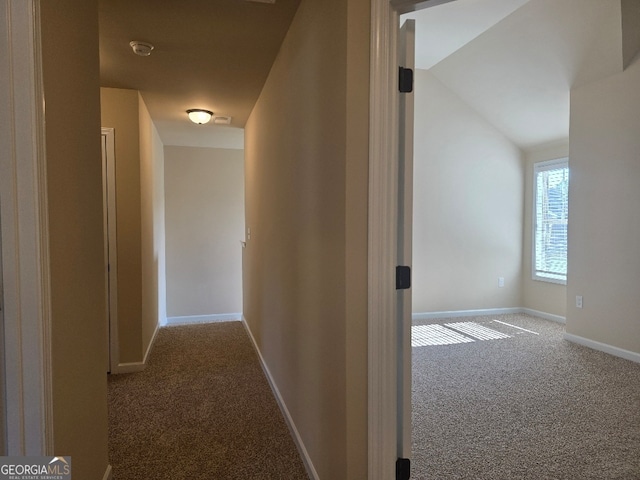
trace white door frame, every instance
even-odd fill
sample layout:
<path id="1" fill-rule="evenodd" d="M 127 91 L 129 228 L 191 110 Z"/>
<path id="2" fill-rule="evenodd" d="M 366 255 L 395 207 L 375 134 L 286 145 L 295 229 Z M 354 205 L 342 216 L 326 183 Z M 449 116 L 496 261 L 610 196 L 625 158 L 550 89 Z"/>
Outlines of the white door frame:
<path id="1" fill-rule="evenodd" d="M 2 256 L 2 223 L 1 215 L 2 209 L 0 196 L 0 456 L 7 456 L 6 448 L 7 436 L 6 421 L 7 417 L 5 401 L 6 394 L 5 363 L 5 356 L 4 352 L 5 348 L 4 331 L 4 296 L 3 279 Z"/>
<path id="2" fill-rule="evenodd" d="M 398 41 L 399 15 L 414 10 L 446 3 L 452 0 L 371 0 L 370 95 L 369 160 L 369 208 L 368 277 L 368 480 L 389 480 L 395 478 L 395 465 L 397 457 L 398 415 L 397 395 L 398 383 L 398 327 L 396 321 L 396 309 L 395 270 L 397 254 L 398 212 L 398 162 L 399 122 L 397 45 Z"/>
<path id="3" fill-rule="evenodd" d="M 113 374 L 118 373 L 119 359 L 117 278 L 118 265 L 117 260 L 116 196 L 115 155 L 115 129 L 102 127 L 101 131 L 103 146 L 102 158 L 103 162 L 103 206 L 105 246 L 105 267 L 107 319 L 108 357 L 108 371 Z"/>
<path id="4" fill-rule="evenodd" d="M 51 346 L 51 307 L 50 300 L 45 138 L 40 29 L 39 0 L 0 0 L 0 126 L 0 213 L 2 217 L 2 226 L 5 340 L 4 348 L 6 369 L 7 455 L 48 455 L 53 453 L 52 377 Z"/>

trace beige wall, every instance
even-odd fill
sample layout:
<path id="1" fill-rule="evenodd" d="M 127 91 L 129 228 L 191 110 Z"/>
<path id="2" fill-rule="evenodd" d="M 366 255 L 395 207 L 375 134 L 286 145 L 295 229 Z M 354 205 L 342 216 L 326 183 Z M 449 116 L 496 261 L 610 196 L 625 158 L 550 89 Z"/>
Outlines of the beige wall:
<path id="1" fill-rule="evenodd" d="M 522 268 L 523 274 L 522 289 L 522 307 L 562 317 L 566 317 L 566 286 L 532 279 L 532 257 L 534 197 L 533 188 L 533 169 L 535 163 L 569 156 L 569 141 L 565 140 L 553 144 L 541 146 L 525 152 L 524 215 L 523 260 Z"/>
<path id="2" fill-rule="evenodd" d="M 244 239 L 244 150 L 229 149 L 165 146 L 165 153 L 167 296 L 167 313 L 168 317 L 238 313 L 242 312 L 242 255 L 240 241 Z"/>
<path id="3" fill-rule="evenodd" d="M 368 2 L 361 0 L 331 0 L 322 2 L 303 0 L 245 129 L 245 153 L 246 222 L 252 233 L 244 253 L 244 315 L 320 479 L 366 478 L 366 375 L 366 210 L 368 82 L 359 82 L 368 77 Z M 347 279 L 361 282 L 360 286 L 347 287 Z M 358 297 L 347 300 L 347 292 Z M 347 58 L 354 61 L 347 69 Z"/>
<path id="4" fill-rule="evenodd" d="M 154 336 L 160 323 L 163 323 L 166 317 L 165 244 L 164 164 L 164 148 L 157 130 L 152 121 L 142 97 L 138 93 L 140 144 L 140 174 L 141 184 L 140 188 L 141 204 L 141 265 L 142 269 L 141 288 L 142 301 L 141 310 L 142 327 L 141 329 L 143 354 L 149 349 Z"/>
<path id="5" fill-rule="evenodd" d="M 120 364 L 138 364 L 144 361 L 158 324 L 165 316 L 164 229 L 164 195 L 163 188 L 164 160 L 163 145 L 141 97 L 136 90 L 109 88 L 100 88 L 102 116 L 102 126 L 114 128 L 115 136 L 118 285 L 118 332 Z"/>
<path id="6" fill-rule="evenodd" d="M 371 18 L 370 2 L 361 0 L 347 2 L 347 78 L 346 133 L 346 336 L 346 372 L 347 460 L 346 479 L 363 479 L 367 477 L 368 452 L 367 446 L 368 402 L 367 388 L 368 314 L 368 229 L 369 99 L 369 55 L 370 23 L 362 20 Z"/>
<path id="7" fill-rule="evenodd" d="M 140 148 L 138 92 L 134 90 L 107 88 L 101 88 L 102 127 L 114 128 L 115 136 L 117 244 L 118 288 L 118 317 L 119 359 L 120 363 L 130 363 L 142 360 L 142 331 L 140 327 L 142 315 L 141 234 Z"/>
<path id="8" fill-rule="evenodd" d="M 413 297 L 413 313 L 512 307 L 521 307 L 523 207 L 523 163 L 521 151 L 427 71 L 417 69 L 415 95 L 414 189 Z M 498 288 L 498 277 L 505 277 L 505 287 Z"/>
<path id="9" fill-rule="evenodd" d="M 640 61 L 636 61 L 624 72 L 572 91 L 571 96 L 569 226 L 569 246 L 567 300 L 567 333 L 635 352 L 640 354 L 640 296 L 638 292 L 640 280 L 640 256 L 637 249 L 640 244 L 640 223 L 638 219 L 640 164 L 638 156 L 640 149 L 640 88 Z M 582 295 L 584 308 L 579 309 L 575 307 L 575 295 Z"/>
<path id="10" fill-rule="evenodd" d="M 47 167 L 52 329 L 54 451 L 48 453 L 73 456 L 73 478 L 86 479 L 102 479 L 107 467 L 107 415 L 106 392 L 107 347 L 103 236 L 98 47 L 98 0 L 61 0 L 56 2 L 41 2 L 42 57 L 46 111 L 46 157 Z"/>

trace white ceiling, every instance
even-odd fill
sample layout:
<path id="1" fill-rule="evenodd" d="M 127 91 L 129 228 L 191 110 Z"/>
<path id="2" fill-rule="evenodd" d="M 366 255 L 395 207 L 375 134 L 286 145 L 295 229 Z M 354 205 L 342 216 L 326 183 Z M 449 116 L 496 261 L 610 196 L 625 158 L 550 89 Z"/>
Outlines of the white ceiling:
<path id="1" fill-rule="evenodd" d="M 619 0 L 458 0 L 407 15 L 416 19 L 416 67 L 427 69 L 446 86 L 522 149 L 530 149 L 540 145 L 568 138 L 570 88 L 609 75 L 622 68 Z"/>
<path id="2" fill-rule="evenodd" d="M 571 87 L 612 73 L 621 68 L 620 0 L 457 0 L 406 15 L 416 19 L 417 47 L 417 67 L 426 69 L 521 148 L 526 149 L 567 137 L 569 121 L 569 91 Z M 164 143 L 168 145 L 214 146 L 232 148 L 242 148 L 244 124 L 259 94 L 300 0 L 280 0 L 275 4 L 259 4 L 235 0 L 135 0 L 100 0 L 100 44 L 102 85 L 140 90 Z M 233 117 L 232 126 L 196 125 L 189 122 L 184 111 L 189 108 L 208 108 L 216 113 Z M 134 55 L 127 44 L 132 40 L 149 41 L 156 47 L 150 57 L 142 58 Z"/>
<path id="3" fill-rule="evenodd" d="M 530 0 L 457 0 L 434 7 L 402 15 L 402 19 L 415 19 L 418 26 L 416 33 L 416 68 L 423 69 L 429 69 L 483 33 L 524 4 Z"/>
<path id="4" fill-rule="evenodd" d="M 243 148 L 243 127 L 258 97 L 299 4 L 300 0 L 279 0 L 273 4 L 239 0 L 99 0 L 100 69 L 102 86 L 139 90 L 164 144 L 208 147 Z M 191 108 L 205 108 L 217 114 L 232 117 L 231 127 L 212 124 L 196 125 L 188 120 L 186 110 Z M 128 44 L 133 40 L 148 42 L 156 46 L 149 57 L 135 56 Z"/>

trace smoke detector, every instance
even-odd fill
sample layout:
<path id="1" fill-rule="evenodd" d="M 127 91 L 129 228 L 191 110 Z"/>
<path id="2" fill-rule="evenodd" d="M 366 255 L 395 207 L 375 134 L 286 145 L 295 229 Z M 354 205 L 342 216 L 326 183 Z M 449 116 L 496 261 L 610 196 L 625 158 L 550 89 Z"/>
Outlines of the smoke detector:
<path id="1" fill-rule="evenodd" d="M 137 41 L 131 41 L 129 44 L 136 55 L 141 56 L 150 56 L 151 52 L 155 47 L 149 43 Z"/>

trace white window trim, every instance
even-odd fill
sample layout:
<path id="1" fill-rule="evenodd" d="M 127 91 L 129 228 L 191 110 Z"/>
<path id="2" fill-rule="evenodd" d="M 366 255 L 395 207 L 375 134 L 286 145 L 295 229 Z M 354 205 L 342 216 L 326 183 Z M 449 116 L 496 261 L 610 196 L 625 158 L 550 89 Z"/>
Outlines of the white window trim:
<path id="1" fill-rule="evenodd" d="M 555 159 L 533 163 L 533 180 L 532 205 L 531 209 L 532 213 L 531 236 L 531 275 L 533 280 L 538 281 L 562 285 L 567 285 L 567 279 L 555 279 L 555 278 L 537 275 L 536 270 L 536 230 L 537 216 L 536 212 L 537 196 L 537 173 L 558 168 L 568 167 L 568 157 L 561 157 Z"/>

